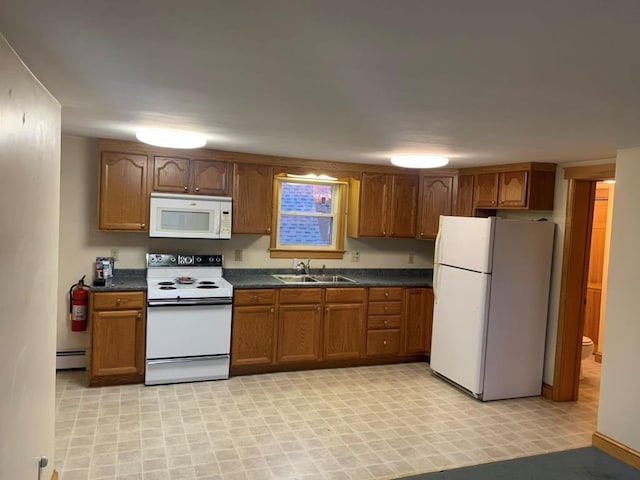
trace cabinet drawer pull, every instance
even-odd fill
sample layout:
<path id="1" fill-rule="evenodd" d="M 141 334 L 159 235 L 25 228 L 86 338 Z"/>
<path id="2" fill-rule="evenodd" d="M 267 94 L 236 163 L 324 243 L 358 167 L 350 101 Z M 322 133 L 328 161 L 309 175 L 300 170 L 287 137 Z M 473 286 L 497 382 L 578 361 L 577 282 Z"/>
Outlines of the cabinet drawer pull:
<path id="1" fill-rule="evenodd" d="M 119 304 L 121 303 L 121 299 L 119 298 L 116 299 L 116 304 L 120 305 Z"/>
<path id="2" fill-rule="evenodd" d="M 254 303 L 258 301 L 258 297 L 257 295 L 253 295 L 252 298 L 252 300 Z"/>
<path id="3" fill-rule="evenodd" d="M 383 340 L 383 345 L 387 345 L 387 340 Z"/>
<path id="4" fill-rule="evenodd" d="M 385 292 L 384 295 L 386 297 L 390 296 L 389 295 L 389 292 Z"/>
<path id="5" fill-rule="evenodd" d="M 384 311 L 387 312 L 388 310 L 388 306 L 385 305 L 384 307 Z"/>
<path id="6" fill-rule="evenodd" d="M 388 323 L 387 319 L 386 321 L 385 319 L 383 322 L 384 325 L 387 325 Z"/>

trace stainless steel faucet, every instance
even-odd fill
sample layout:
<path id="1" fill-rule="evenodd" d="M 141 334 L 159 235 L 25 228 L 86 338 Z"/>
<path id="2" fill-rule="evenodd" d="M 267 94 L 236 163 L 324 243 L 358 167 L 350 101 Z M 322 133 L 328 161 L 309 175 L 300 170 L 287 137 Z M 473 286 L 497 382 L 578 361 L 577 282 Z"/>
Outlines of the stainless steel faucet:
<path id="1" fill-rule="evenodd" d="M 303 270 L 306 276 L 310 274 L 310 259 L 308 259 L 306 264 L 302 261 L 301 261 L 297 264 L 295 269 L 297 273 L 301 273 Z"/>

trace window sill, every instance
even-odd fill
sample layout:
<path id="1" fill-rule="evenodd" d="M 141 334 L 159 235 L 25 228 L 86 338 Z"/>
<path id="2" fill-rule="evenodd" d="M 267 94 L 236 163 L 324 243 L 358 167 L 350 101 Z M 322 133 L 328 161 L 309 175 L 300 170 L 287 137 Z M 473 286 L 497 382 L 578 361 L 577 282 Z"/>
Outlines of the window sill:
<path id="1" fill-rule="evenodd" d="M 301 257 L 313 259 L 343 259 L 345 251 L 343 250 L 321 250 L 299 249 L 294 250 L 282 249 L 278 249 L 270 248 L 270 258 L 296 258 Z"/>

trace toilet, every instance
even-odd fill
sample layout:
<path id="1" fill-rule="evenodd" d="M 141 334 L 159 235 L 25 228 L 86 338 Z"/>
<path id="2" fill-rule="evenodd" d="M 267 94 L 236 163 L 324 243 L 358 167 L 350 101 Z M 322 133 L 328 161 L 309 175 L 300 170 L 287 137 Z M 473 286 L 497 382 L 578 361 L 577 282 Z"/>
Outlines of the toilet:
<path id="1" fill-rule="evenodd" d="M 582 345 L 581 360 L 584 360 L 588 358 L 592 355 L 594 348 L 594 344 L 591 338 L 586 336 L 582 336 Z M 581 368 L 580 379 L 584 379 L 584 375 L 582 373 L 582 366 Z"/>

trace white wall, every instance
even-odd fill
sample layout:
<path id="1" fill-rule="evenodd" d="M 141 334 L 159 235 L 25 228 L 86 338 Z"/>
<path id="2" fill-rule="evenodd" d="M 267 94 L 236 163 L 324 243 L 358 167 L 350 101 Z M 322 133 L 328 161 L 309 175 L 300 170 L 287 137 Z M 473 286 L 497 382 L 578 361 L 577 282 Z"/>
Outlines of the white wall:
<path id="1" fill-rule="evenodd" d="M 0 174 L 0 264 L 2 268 L 0 281 L 0 479 L 37 479 L 37 457 L 47 455 L 54 462 L 55 360 L 59 210 L 60 129 L 60 105 L 30 74 L 0 34 Z M 41 478 L 51 478 L 50 466 Z"/>
<path id="2" fill-rule="evenodd" d="M 597 430 L 633 449 L 640 451 L 640 430 L 638 420 L 638 406 L 640 402 L 640 383 L 638 379 L 637 368 L 640 363 L 640 349 L 638 343 L 640 336 L 640 301 L 638 275 L 640 271 L 640 251 L 637 246 L 640 233 L 640 216 L 637 209 L 640 204 L 640 190 L 637 185 L 640 174 L 640 148 L 619 150 L 616 165 L 616 182 L 611 233 L 606 313 L 607 329 L 607 350 L 603 358 L 600 399 Z"/>
<path id="3" fill-rule="evenodd" d="M 109 256 L 112 247 L 119 248 L 119 259 L 115 268 L 144 268 L 145 252 L 219 252 L 225 255 L 225 268 L 292 268 L 291 259 L 270 259 L 269 254 L 269 237 L 254 235 L 234 235 L 231 240 L 197 240 L 149 239 L 145 234 L 131 233 L 99 232 L 97 227 L 98 152 L 96 139 L 64 135 L 62 139 L 60 217 L 60 264 L 58 297 L 61 301 L 58 308 L 58 350 L 81 348 L 88 346 L 88 333 L 71 332 L 68 316 L 68 293 L 70 286 L 85 274 L 89 283 L 93 280 L 93 265 L 96 256 Z M 327 268 L 433 268 L 433 242 L 403 239 L 347 239 L 345 247 L 348 251 L 343 260 L 311 260 L 311 268 L 318 268 L 325 264 Z M 356 263 L 350 262 L 352 250 L 360 252 L 360 261 Z M 234 260 L 236 248 L 243 250 L 243 259 L 240 263 Z M 414 253 L 414 264 L 408 264 L 410 251 Z"/>

